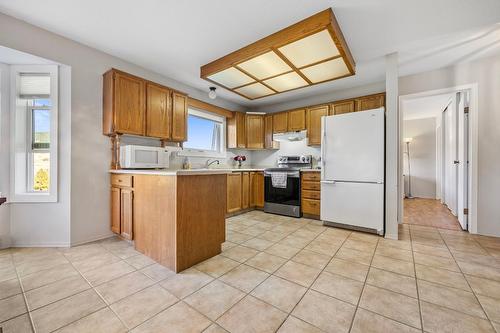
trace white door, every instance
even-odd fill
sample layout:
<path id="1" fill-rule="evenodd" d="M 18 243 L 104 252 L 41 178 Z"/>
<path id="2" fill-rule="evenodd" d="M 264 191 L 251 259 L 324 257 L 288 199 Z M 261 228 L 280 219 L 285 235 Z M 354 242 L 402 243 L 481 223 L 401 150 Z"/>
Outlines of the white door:
<path id="1" fill-rule="evenodd" d="M 385 121 L 384 108 L 367 111 L 350 113 L 322 118 L 323 126 L 323 132 L 321 145 L 322 153 L 322 179 L 328 180 L 372 182 L 384 182 L 384 125 Z"/>
<path id="2" fill-rule="evenodd" d="M 335 182 L 321 181 L 321 203 L 320 216 L 321 220 L 325 221 L 366 228 L 375 230 L 381 234 L 383 230 L 384 212 L 384 184 L 343 182 Z"/>
<path id="3" fill-rule="evenodd" d="M 463 230 L 468 230 L 468 222 L 467 218 L 469 216 L 463 212 L 468 206 L 468 160 L 469 162 L 468 153 L 468 134 L 469 130 L 468 121 L 468 113 L 466 113 L 466 107 L 468 107 L 468 93 L 466 92 L 459 93 L 460 99 L 458 103 L 458 108 L 457 112 L 458 116 L 458 159 L 457 171 L 458 175 L 457 180 L 457 216 L 460 224 Z"/>
<path id="4" fill-rule="evenodd" d="M 458 148 L 457 141 L 457 131 L 458 127 L 457 116 L 457 101 L 455 97 L 453 101 L 443 112 L 444 136 L 443 144 L 444 152 L 444 202 L 449 208 L 453 215 L 457 215 L 457 157 Z"/>

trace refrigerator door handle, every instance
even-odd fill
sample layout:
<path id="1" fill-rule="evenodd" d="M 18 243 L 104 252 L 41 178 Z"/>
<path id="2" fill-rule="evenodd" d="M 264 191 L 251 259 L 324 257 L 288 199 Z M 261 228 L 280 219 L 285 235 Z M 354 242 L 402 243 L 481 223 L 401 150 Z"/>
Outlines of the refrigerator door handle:
<path id="1" fill-rule="evenodd" d="M 333 180 L 323 180 L 321 181 L 320 182 L 320 183 L 325 184 L 334 184 L 337 182 Z"/>

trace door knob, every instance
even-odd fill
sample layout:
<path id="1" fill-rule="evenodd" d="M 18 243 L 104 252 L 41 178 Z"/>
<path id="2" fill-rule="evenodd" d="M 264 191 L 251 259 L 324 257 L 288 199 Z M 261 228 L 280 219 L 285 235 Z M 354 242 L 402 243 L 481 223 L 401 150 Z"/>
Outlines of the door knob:
<path id="1" fill-rule="evenodd" d="M 461 163 L 457 160 L 454 160 L 453 163 L 454 164 L 458 164 Z"/>

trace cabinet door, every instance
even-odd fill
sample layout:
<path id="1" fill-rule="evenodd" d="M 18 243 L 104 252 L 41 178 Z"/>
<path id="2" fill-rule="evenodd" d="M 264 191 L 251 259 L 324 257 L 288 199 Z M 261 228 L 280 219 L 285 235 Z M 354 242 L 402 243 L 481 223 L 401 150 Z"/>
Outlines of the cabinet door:
<path id="1" fill-rule="evenodd" d="M 246 148 L 251 149 L 264 149 L 264 116 L 260 115 L 246 114 L 246 133 L 247 141 Z"/>
<path id="2" fill-rule="evenodd" d="M 124 188 L 122 188 L 121 191 L 121 236 L 126 239 L 131 240 L 133 239 L 133 190 Z"/>
<path id="3" fill-rule="evenodd" d="M 306 129 L 306 111 L 305 109 L 302 109 L 298 110 L 288 111 L 288 131 L 300 131 Z"/>
<path id="4" fill-rule="evenodd" d="M 264 133 L 265 131 L 264 147 L 267 149 L 272 149 L 274 148 L 273 139 L 273 116 L 271 115 L 266 115 L 264 118 L 264 126 L 265 128 Z"/>
<path id="5" fill-rule="evenodd" d="M 356 111 L 361 111 L 379 108 L 385 105 L 385 94 L 376 94 L 378 95 L 374 95 L 358 98 L 356 100 Z"/>
<path id="6" fill-rule="evenodd" d="M 247 135 L 246 130 L 246 122 L 245 124 L 246 119 L 245 114 L 240 112 L 236 112 L 235 114 L 236 120 L 236 134 L 237 148 L 246 148 L 246 139 Z"/>
<path id="7" fill-rule="evenodd" d="M 273 115 L 273 133 L 282 133 L 287 132 L 288 126 L 288 113 L 286 112 L 282 112 Z"/>
<path id="8" fill-rule="evenodd" d="M 242 195 L 241 194 L 242 202 L 242 206 L 241 204 L 242 209 L 245 209 L 249 207 L 250 203 L 250 177 L 249 172 L 243 172 L 242 175 L 241 185 L 241 189 Z"/>
<path id="9" fill-rule="evenodd" d="M 319 106 L 314 108 L 307 109 L 307 127 L 308 145 L 312 146 L 321 144 L 321 118 L 328 115 L 329 108 L 327 104 L 323 106 Z"/>
<path id="10" fill-rule="evenodd" d="M 264 176 L 262 172 L 253 172 L 253 177 L 251 177 L 252 181 L 251 183 L 252 191 L 252 196 L 253 206 L 261 208 L 265 207 L 264 206 Z"/>
<path id="11" fill-rule="evenodd" d="M 346 101 L 337 103 L 333 103 L 331 106 L 330 113 L 331 115 L 335 115 L 347 113 L 356 111 L 355 110 L 355 101 L 353 100 L 348 100 L 350 101 Z"/>
<path id="12" fill-rule="evenodd" d="M 172 125 L 171 130 L 171 141 L 187 141 L 187 119 L 188 115 L 187 108 L 187 96 L 173 91 L 172 96 L 172 112 L 171 121 Z"/>
<path id="13" fill-rule="evenodd" d="M 115 112 L 114 116 L 115 130 L 116 133 L 124 134 L 145 135 L 145 81 L 139 78 L 121 73 L 115 72 L 114 83 L 114 104 Z"/>
<path id="14" fill-rule="evenodd" d="M 170 139 L 170 90 L 161 86 L 150 83 L 148 83 L 146 89 L 147 93 L 146 108 L 146 136 L 164 139 Z"/>
<path id="15" fill-rule="evenodd" d="M 120 234 L 121 209 L 121 201 L 120 188 L 116 187 L 111 187 L 111 231 L 117 234 Z"/>
<path id="16" fill-rule="evenodd" d="M 241 188 L 241 173 L 237 172 L 238 173 L 232 173 L 227 175 L 227 212 L 230 213 L 235 212 L 241 210 L 241 197 L 242 193 Z"/>

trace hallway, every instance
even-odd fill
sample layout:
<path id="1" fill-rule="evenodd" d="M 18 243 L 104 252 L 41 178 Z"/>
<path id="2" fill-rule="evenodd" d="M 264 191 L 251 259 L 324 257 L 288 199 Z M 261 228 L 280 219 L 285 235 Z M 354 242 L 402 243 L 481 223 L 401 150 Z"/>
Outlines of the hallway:
<path id="1" fill-rule="evenodd" d="M 419 198 L 404 199 L 404 216 L 403 223 L 407 224 L 429 226 L 443 229 L 462 230 L 456 217 L 451 214 L 447 207 L 441 204 L 439 200 Z"/>

